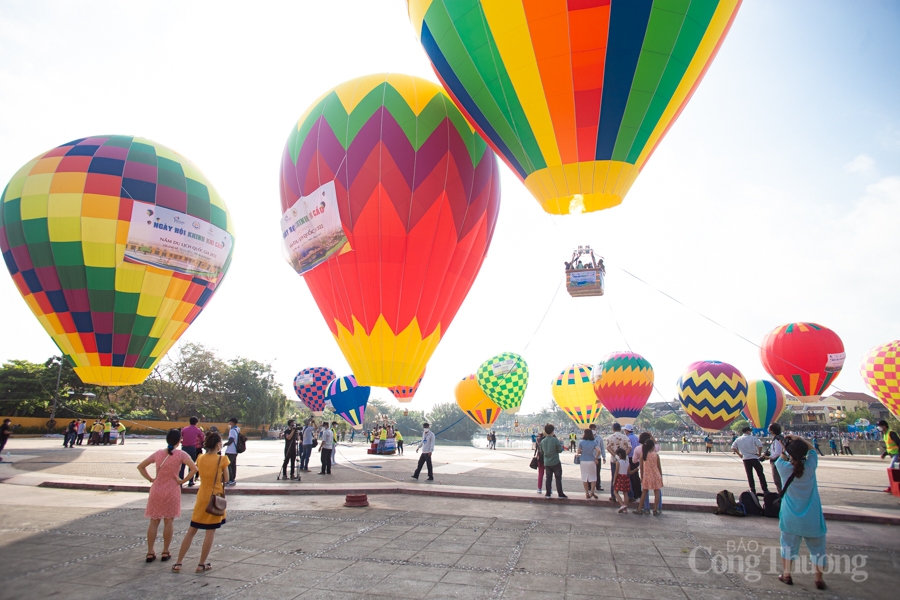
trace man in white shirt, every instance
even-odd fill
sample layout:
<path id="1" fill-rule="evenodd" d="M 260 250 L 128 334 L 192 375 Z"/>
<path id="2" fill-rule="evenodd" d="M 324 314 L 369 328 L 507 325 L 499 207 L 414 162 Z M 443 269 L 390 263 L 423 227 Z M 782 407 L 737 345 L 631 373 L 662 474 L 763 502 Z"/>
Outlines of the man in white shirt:
<path id="1" fill-rule="evenodd" d="M 240 430 L 238 426 L 238 418 L 232 417 L 229 421 L 229 428 L 226 442 L 225 443 L 225 454 L 230 461 L 229 468 L 229 481 L 224 485 L 236 485 L 236 480 L 237 446 L 239 438 Z"/>
<path id="2" fill-rule="evenodd" d="M 784 440 L 781 426 L 777 423 L 771 423 L 768 429 L 769 433 L 773 436 L 773 440 L 771 444 L 769 453 L 771 458 L 770 459 L 772 476 L 776 487 L 777 493 L 780 495 L 782 491 L 782 481 L 775 465 L 776 461 L 784 451 Z"/>
<path id="3" fill-rule="evenodd" d="M 311 419 L 306 424 L 302 431 L 300 467 L 299 471 L 309 472 L 309 463 L 311 456 L 315 434 L 315 421 Z"/>
<path id="4" fill-rule="evenodd" d="M 732 445 L 733 452 L 742 458 L 750 489 L 752 493 L 756 494 L 756 487 L 753 475 L 753 471 L 755 470 L 764 492 L 768 492 L 767 484 L 759 457 L 762 446 L 761 440 L 752 435 L 752 427 L 744 427 L 742 430 L 742 435 L 735 440 Z"/>
<path id="5" fill-rule="evenodd" d="M 414 474 L 411 477 L 418 480 L 423 465 L 427 465 L 428 481 L 433 481 L 433 470 L 431 456 L 434 450 L 435 440 L 435 435 L 430 429 L 430 423 L 422 423 L 423 427 L 423 436 L 421 444 L 417 451 L 420 455 L 417 467 Z"/>
<path id="6" fill-rule="evenodd" d="M 332 462 L 331 458 L 334 446 L 334 437 L 327 421 L 323 423 L 319 436 L 319 450 L 321 454 L 321 466 L 320 475 L 331 474 L 331 470 Z"/>

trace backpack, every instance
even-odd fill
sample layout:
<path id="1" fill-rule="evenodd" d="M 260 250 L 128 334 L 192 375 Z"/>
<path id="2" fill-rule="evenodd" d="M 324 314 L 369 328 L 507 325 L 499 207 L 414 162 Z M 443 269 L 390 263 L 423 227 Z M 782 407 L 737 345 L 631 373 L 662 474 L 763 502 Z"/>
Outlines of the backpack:
<path id="1" fill-rule="evenodd" d="M 781 498 L 779 495 L 773 492 L 765 492 L 763 495 L 763 511 L 765 517 L 774 518 L 778 518 L 780 510 Z"/>
<path id="2" fill-rule="evenodd" d="M 742 493 L 740 497 L 740 502 L 743 506 L 746 514 L 749 516 L 763 516 L 764 513 L 758 497 L 754 492 L 748 490 Z"/>
<path id="3" fill-rule="evenodd" d="M 242 453 L 246 451 L 247 437 L 243 433 L 239 432 L 238 435 L 238 440 L 236 445 L 236 449 L 237 453 Z"/>
<path id="4" fill-rule="evenodd" d="M 727 490 L 722 490 L 716 495 L 717 507 L 716 514 L 722 514 L 741 517 L 746 516 L 742 506 L 736 502 L 733 494 Z"/>

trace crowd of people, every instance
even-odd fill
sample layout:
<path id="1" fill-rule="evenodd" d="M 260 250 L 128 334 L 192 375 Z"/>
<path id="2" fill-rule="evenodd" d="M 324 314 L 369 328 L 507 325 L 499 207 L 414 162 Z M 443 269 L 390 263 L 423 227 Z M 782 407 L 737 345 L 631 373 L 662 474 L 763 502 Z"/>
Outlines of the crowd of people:
<path id="1" fill-rule="evenodd" d="M 77 418 L 69 422 L 64 432 L 64 447 L 73 448 L 77 445 L 83 445 L 86 434 L 88 438 L 85 445 L 124 445 L 126 428 L 124 424 L 115 418 L 96 419 L 89 428 L 87 419 Z"/>

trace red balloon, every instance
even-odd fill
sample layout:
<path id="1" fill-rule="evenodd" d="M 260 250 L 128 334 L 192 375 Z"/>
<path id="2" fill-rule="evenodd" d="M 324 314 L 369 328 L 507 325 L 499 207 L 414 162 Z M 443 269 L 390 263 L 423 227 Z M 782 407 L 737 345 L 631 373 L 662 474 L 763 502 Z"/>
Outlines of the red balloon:
<path id="1" fill-rule="evenodd" d="M 826 327 L 813 323 L 790 323 L 776 328 L 763 339 L 760 352 L 761 362 L 766 371 L 795 396 L 806 402 L 816 401 L 839 375 L 845 359 L 844 346 L 838 335 Z"/>

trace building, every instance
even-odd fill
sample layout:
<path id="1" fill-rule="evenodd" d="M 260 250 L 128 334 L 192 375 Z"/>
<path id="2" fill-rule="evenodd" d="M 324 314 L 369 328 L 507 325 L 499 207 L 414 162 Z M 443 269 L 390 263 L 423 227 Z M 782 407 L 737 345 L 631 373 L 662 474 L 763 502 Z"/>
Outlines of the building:
<path id="1" fill-rule="evenodd" d="M 870 404 L 878 400 L 864 393 L 844 392 L 836 392 L 830 396 L 822 396 L 818 401 L 809 403 L 801 403 L 797 398 L 787 395 L 786 404 L 795 414 L 792 424 L 797 425 L 817 425 L 830 426 L 845 418 L 848 413 L 859 410 L 870 410 Z"/>

